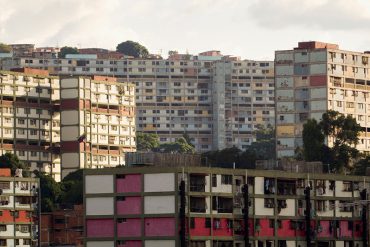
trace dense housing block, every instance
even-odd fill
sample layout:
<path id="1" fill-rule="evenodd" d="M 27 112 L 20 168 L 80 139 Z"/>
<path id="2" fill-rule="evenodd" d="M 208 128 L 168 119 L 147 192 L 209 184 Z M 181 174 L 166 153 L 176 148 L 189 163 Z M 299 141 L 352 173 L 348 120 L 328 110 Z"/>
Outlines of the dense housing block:
<path id="1" fill-rule="evenodd" d="M 23 69 L 18 72 L 0 71 L 0 140 L 1 144 L 0 149 L 0 155 L 9 152 L 15 153 L 20 159 L 28 164 L 31 170 L 40 170 L 49 173 L 55 180 L 59 181 L 61 177 L 60 171 L 61 169 L 59 150 L 60 134 L 60 112 L 58 111 L 60 94 L 59 89 L 59 78 L 50 76 L 44 70 L 27 69 Z"/>
<path id="2" fill-rule="evenodd" d="M 153 247 L 158 246 L 175 247 L 180 246 L 181 214 L 180 206 L 182 201 L 179 189 L 181 181 L 185 181 L 185 236 L 186 246 L 195 247 L 218 247 L 245 246 L 245 222 L 248 222 L 249 247 L 306 247 L 307 222 L 309 222 L 311 240 L 318 246 L 354 246 L 363 247 L 363 227 L 361 218 L 362 208 L 360 193 L 364 189 L 369 189 L 370 182 L 367 178 L 329 174 L 309 174 L 278 171 L 206 168 L 198 167 L 175 168 L 157 167 L 133 167 L 127 168 L 96 170 L 86 170 L 84 174 L 85 232 L 85 246 Z M 308 221 L 306 221 L 306 196 L 303 191 L 309 186 L 311 208 Z M 248 205 L 244 203 L 243 188 L 247 183 Z M 245 221 L 243 213 L 247 205 L 249 213 Z"/>
<path id="3" fill-rule="evenodd" d="M 135 110 L 134 85 L 127 83 L 118 83 L 114 78 L 104 77 L 59 77 L 49 76 L 47 71 L 27 68 L 14 71 L 0 71 L 0 155 L 9 152 L 14 153 L 33 170 L 38 170 L 48 173 L 57 181 L 70 172 L 80 168 L 92 168 L 111 167 L 124 164 L 124 153 L 128 151 L 132 152 L 136 150 L 135 135 Z"/>
<path id="4" fill-rule="evenodd" d="M 11 178 L 10 169 L 4 169 L 0 169 L 0 246 L 14 247 L 18 246 L 29 247 L 36 245 L 39 232 L 38 230 L 39 212 L 39 205 L 38 201 L 39 195 L 39 180 L 34 178 L 12 177 Z"/>
<path id="5" fill-rule="evenodd" d="M 136 59 L 125 56 L 118 56 L 110 52 L 99 49 L 82 49 L 80 54 L 67 55 L 65 59 L 49 56 L 40 56 L 40 52 L 20 54 L 10 59 L 5 58 L 0 61 L 0 67 L 7 69 L 20 66 L 47 69 L 52 75 L 80 75 L 84 76 L 99 75 L 116 77 L 120 81 L 129 82 L 136 85 L 136 117 L 137 131 L 141 132 L 158 134 L 160 143 L 173 142 L 187 132 L 197 151 L 201 152 L 226 148 L 235 146 L 241 149 L 247 148 L 255 139 L 255 130 L 261 127 L 273 126 L 275 117 L 274 88 L 274 61 L 241 60 L 236 57 L 224 56 L 218 51 L 203 52 L 198 55 L 180 54 L 175 54 L 166 59 L 155 57 L 144 59 Z"/>
<path id="6" fill-rule="evenodd" d="M 276 123 L 277 157 L 294 156 L 294 151 L 303 145 L 302 135 L 303 125 L 307 119 L 313 118 L 319 121 L 323 113 L 330 109 L 354 117 L 361 126 L 363 130 L 360 135 L 360 141 L 356 148 L 364 152 L 368 152 L 370 148 L 369 129 L 369 113 L 370 104 L 368 104 L 370 93 L 369 89 L 370 83 L 370 67 L 369 62 L 370 54 L 357 52 L 340 50 L 338 45 L 311 41 L 313 42 L 300 42 L 295 49 L 275 52 L 275 75 L 276 97 Z M 333 140 L 329 138 L 326 144 L 331 145 Z"/>

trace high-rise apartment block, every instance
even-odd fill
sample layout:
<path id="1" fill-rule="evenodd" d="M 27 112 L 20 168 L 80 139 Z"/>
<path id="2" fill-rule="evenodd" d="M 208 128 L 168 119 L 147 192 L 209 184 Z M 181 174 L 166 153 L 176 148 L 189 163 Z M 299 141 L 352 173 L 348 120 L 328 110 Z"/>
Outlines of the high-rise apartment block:
<path id="1" fill-rule="evenodd" d="M 52 175 L 57 182 L 69 172 L 79 168 L 95 168 L 123 164 L 123 152 L 135 150 L 135 124 L 134 111 L 135 107 L 134 86 L 126 83 L 118 83 L 108 78 L 94 78 L 96 79 L 68 77 L 64 78 L 49 76 L 47 71 L 31 69 L 21 69 L 17 71 L 0 71 L 1 108 L 0 137 L 1 142 L 0 153 L 12 152 L 29 165 L 31 170 L 39 170 Z M 60 170 L 64 170 L 63 175 Z"/>
<path id="2" fill-rule="evenodd" d="M 292 173 L 283 171 L 262 170 L 227 169 L 196 167 L 131 167 L 124 168 L 97 170 L 85 170 L 84 178 L 85 228 L 85 247 L 184 247 L 305 247 L 309 246 L 332 247 L 366 247 L 367 221 L 362 215 L 367 215 L 365 204 L 361 203 L 369 188 L 369 180 L 362 177 L 325 174 Z"/>
<path id="3" fill-rule="evenodd" d="M 347 115 L 352 115 L 361 126 L 362 130 L 357 149 L 367 153 L 370 149 L 369 127 L 370 115 L 370 106 L 369 102 L 370 96 L 370 53 L 364 53 L 340 50 L 338 45 L 316 42 L 300 42 L 297 47 L 292 50 L 276 51 L 275 56 L 276 111 L 276 123 L 277 157 L 293 156 L 296 148 L 303 145 L 302 135 L 303 125 L 308 118 L 313 118 L 319 121 L 324 113 L 328 110 L 334 110 Z M 333 140 L 329 138 L 326 143 L 330 146 Z"/>
<path id="4" fill-rule="evenodd" d="M 174 141 L 187 132 L 198 151 L 206 151 L 236 146 L 243 149 L 252 143 L 255 139 L 254 131 L 261 126 L 274 125 L 275 114 L 274 93 L 274 65 L 272 61 L 263 61 L 241 60 L 236 57 L 224 56 L 218 51 L 212 51 L 201 53 L 196 56 L 185 54 L 174 54 L 165 59 L 154 57 L 146 59 L 138 59 L 130 58 L 99 49 L 82 49 L 83 54 L 67 55 L 65 59 L 49 58 L 38 53 L 31 56 L 18 56 L 14 58 L 3 58 L 1 66 L 6 69 L 18 66 L 47 69 L 53 75 L 89 75 L 114 76 L 120 81 L 130 82 L 136 84 L 136 115 L 137 131 L 148 133 L 158 133 L 161 143 Z"/>
<path id="5" fill-rule="evenodd" d="M 26 247 L 37 246 L 37 240 L 39 233 L 38 229 L 39 215 L 39 180 L 34 178 L 16 177 L 12 177 L 10 169 L 2 168 L 0 171 L 0 246 L 15 247 Z"/>
<path id="6" fill-rule="evenodd" d="M 56 77 L 50 77 L 47 72 L 41 70 L 31 69 L 23 69 L 18 72 L 0 71 L 0 78 L 1 119 L 0 126 L 1 130 L 0 135 L 0 154 L 11 152 L 16 154 L 20 160 L 27 162 L 31 170 L 38 169 L 51 174 L 56 181 L 60 181 L 60 157 L 59 153 L 60 131 L 60 114 L 58 108 L 58 104 L 60 96 L 59 87 L 59 79 Z"/>
<path id="7" fill-rule="evenodd" d="M 93 77 L 93 79 L 80 77 L 76 78 L 67 78 L 61 78 L 60 86 L 61 144 L 60 142 L 61 150 L 62 173 L 63 177 L 70 172 L 80 168 L 94 168 L 113 167 L 124 164 L 124 152 L 132 152 L 136 150 L 135 134 L 135 100 L 134 96 L 135 90 L 133 84 L 123 83 L 117 83 L 115 78 L 103 77 Z"/>

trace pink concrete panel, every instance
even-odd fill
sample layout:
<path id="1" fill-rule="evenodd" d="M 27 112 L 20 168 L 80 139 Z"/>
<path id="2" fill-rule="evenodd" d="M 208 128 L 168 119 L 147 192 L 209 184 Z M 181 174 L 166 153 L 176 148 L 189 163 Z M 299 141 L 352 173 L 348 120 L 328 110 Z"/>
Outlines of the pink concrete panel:
<path id="1" fill-rule="evenodd" d="M 114 224 L 113 219 L 90 219 L 86 221 L 87 229 L 86 231 L 88 237 L 113 237 L 114 235 Z"/>
<path id="2" fill-rule="evenodd" d="M 190 235 L 193 236 L 210 236 L 211 234 L 211 229 L 210 227 L 206 227 L 206 223 L 205 225 L 206 219 L 204 218 L 194 218 L 194 228 L 191 228 L 190 231 Z"/>
<path id="3" fill-rule="evenodd" d="M 343 237 L 352 237 L 352 230 L 349 230 L 348 227 L 348 223 L 350 222 L 346 221 L 340 221 L 340 235 L 338 236 Z"/>
<path id="4" fill-rule="evenodd" d="M 174 236 L 175 234 L 175 218 L 146 218 L 145 221 L 145 236 Z"/>
<path id="5" fill-rule="evenodd" d="M 354 221 L 354 237 L 358 238 L 361 237 L 362 237 L 363 228 L 362 223 L 361 221 Z"/>
<path id="6" fill-rule="evenodd" d="M 140 174 L 128 174 L 130 175 L 125 175 L 125 178 L 117 178 L 116 183 L 117 189 L 116 189 L 118 193 L 131 192 L 141 192 L 142 188 L 141 183 L 142 185 L 142 178 Z"/>
<path id="7" fill-rule="evenodd" d="M 270 226 L 269 219 L 260 219 L 259 222 L 259 227 L 256 226 L 255 235 L 257 237 L 265 237 L 274 236 L 274 230 L 273 226 L 272 229 Z"/>
<path id="8" fill-rule="evenodd" d="M 130 241 L 125 241 L 125 244 L 118 244 L 117 247 L 142 247 L 142 242 L 140 241 L 132 240 L 128 240 Z"/>
<path id="9" fill-rule="evenodd" d="M 228 226 L 228 219 L 214 219 L 213 222 L 213 235 L 216 236 L 231 236 L 233 235 L 233 231 L 232 227 Z"/>
<path id="10" fill-rule="evenodd" d="M 280 237 L 294 237 L 295 235 L 295 229 L 292 229 L 291 225 L 291 221 L 289 220 L 282 220 L 281 223 L 281 227 L 277 229 L 277 235 Z"/>
<path id="11" fill-rule="evenodd" d="M 118 223 L 117 224 L 117 233 L 118 237 L 138 237 L 142 235 L 141 228 L 141 219 L 126 219 L 126 222 Z"/>
<path id="12" fill-rule="evenodd" d="M 142 210 L 142 208 L 141 197 L 125 197 L 125 200 L 121 201 L 117 201 L 117 214 L 141 214 Z"/>
<path id="13" fill-rule="evenodd" d="M 325 76 L 311 76 L 310 79 L 310 85 L 313 86 L 325 86 L 327 83 L 327 77 Z"/>
<path id="14" fill-rule="evenodd" d="M 318 226 L 318 230 L 317 237 L 319 238 L 332 237 L 334 236 L 334 232 L 332 228 L 331 230 L 330 223 L 330 221 L 320 221 L 320 226 Z"/>

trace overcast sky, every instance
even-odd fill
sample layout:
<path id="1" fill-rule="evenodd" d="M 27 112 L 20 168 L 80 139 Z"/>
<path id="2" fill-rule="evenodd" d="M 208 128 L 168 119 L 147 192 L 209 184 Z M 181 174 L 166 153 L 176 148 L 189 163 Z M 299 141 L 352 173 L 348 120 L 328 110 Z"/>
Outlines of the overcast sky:
<path id="1" fill-rule="evenodd" d="M 273 59 L 275 49 L 289 49 L 295 46 L 298 41 L 317 40 L 339 44 L 341 49 L 360 51 L 370 50 L 370 0 L 0 0 L 0 42 L 11 43 L 33 43 L 39 46 L 55 46 L 98 47 L 114 49 L 118 43 L 127 40 L 134 40 L 146 46 L 151 53 L 161 53 L 166 57 L 168 50 L 176 50 L 195 54 L 207 50 L 216 49 L 225 54 L 240 56 L 244 59 Z"/>

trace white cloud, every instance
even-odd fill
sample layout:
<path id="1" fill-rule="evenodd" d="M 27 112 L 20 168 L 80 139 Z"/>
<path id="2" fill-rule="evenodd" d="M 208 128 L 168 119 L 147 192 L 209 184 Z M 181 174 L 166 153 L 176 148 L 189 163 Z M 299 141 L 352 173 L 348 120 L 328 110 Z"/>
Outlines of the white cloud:
<path id="1" fill-rule="evenodd" d="M 368 30 L 370 29 L 370 12 L 369 7 L 365 2 L 358 0 L 299 0 L 301 1 L 293 0 L 257 0 L 249 7 L 249 11 L 253 17 L 253 20 L 262 27 L 273 29 L 277 28 L 281 28 L 281 29 L 293 27 L 302 28 L 309 28 L 325 30 L 355 30 L 359 29 Z"/>
<path id="2" fill-rule="evenodd" d="M 80 0 L 0 0 L 1 11 L 0 18 L 0 42 L 15 43 L 34 43 L 41 46 L 48 45 L 70 46 L 115 48 L 118 43 L 129 39 L 137 41 L 148 47 L 151 52 L 163 51 L 162 55 L 166 55 L 168 50 L 188 51 L 194 53 L 212 49 L 220 50 L 225 54 L 237 55 L 243 58 L 259 59 L 266 58 L 273 59 L 274 50 L 292 48 L 298 41 L 314 39 L 337 43 L 354 50 L 370 49 L 366 42 L 368 38 L 364 33 L 369 30 L 370 7 L 367 0 L 220 0 Z"/>

